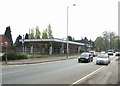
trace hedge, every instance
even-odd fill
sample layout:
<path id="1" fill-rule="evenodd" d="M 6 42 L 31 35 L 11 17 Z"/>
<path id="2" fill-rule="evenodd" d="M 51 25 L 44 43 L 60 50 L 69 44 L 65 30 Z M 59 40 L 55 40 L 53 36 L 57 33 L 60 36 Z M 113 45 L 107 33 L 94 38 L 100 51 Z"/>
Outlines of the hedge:
<path id="1" fill-rule="evenodd" d="M 23 53 L 13 52 L 9 52 L 11 53 L 7 53 L 7 59 L 10 60 L 17 60 L 24 59 L 28 59 L 27 55 L 21 54 Z M 5 61 L 6 57 L 6 53 L 2 56 L 2 60 Z"/>
<path id="2" fill-rule="evenodd" d="M 31 59 L 36 58 L 44 58 L 49 56 L 43 55 L 30 55 L 32 56 L 27 57 Z"/>

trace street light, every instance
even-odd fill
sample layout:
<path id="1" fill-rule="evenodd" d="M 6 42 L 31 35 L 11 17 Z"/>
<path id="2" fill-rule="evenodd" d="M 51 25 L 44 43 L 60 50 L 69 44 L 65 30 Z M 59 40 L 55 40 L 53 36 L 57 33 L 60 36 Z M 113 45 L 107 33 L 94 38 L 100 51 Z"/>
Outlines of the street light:
<path id="1" fill-rule="evenodd" d="M 23 36 L 22 44 L 23 48 L 23 55 L 24 53 L 24 34 Z"/>
<path id="2" fill-rule="evenodd" d="M 8 42 L 5 42 L 6 50 L 6 59 L 5 63 L 7 64 L 7 48 Z"/>
<path id="3" fill-rule="evenodd" d="M 68 58 L 69 51 L 68 50 L 69 46 L 68 39 L 68 12 L 69 6 L 67 6 L 67 54 L 66 58 Z M 76 4 L 71 5 L 74 6 L 76 6 Z"/>

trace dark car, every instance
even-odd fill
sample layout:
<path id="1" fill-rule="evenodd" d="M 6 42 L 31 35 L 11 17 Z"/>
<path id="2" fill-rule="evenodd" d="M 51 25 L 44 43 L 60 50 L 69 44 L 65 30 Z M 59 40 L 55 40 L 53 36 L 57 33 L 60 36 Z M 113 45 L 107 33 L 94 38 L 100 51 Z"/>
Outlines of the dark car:
<path id="1" fill-rule="evenodd" d="M 92 62 L 93 60 L 93 56 L 90 54 L 92 53 L 86 52 L 84 53 L 83 53 L 79 56 L 78 60 L 79 64 L 81 62 Z"/>

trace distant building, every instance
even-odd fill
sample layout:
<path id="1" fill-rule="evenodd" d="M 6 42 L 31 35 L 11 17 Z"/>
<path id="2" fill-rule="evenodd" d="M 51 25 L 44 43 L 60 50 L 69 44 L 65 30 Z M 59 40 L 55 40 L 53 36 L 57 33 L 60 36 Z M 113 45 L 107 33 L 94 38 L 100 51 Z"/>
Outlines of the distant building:
<path id="1" fill-rule="evenodd" d="M 9 49 L 12 47 L 12 43 L 8 37 L 4 35 L 0 35 L 0 52 L 5 52 L 6 48 Z"/>
<path id="2" fill-rule="evenodd" d="M 80 40 L 75 40 L 75 42 L 82 43 L 86 44 L 85 45 L 84 47 L 85 51 L 93 50 L 94 48 L 94 42 L 92 40 L 88 40 L 85 36 L 85 38 Z"/>

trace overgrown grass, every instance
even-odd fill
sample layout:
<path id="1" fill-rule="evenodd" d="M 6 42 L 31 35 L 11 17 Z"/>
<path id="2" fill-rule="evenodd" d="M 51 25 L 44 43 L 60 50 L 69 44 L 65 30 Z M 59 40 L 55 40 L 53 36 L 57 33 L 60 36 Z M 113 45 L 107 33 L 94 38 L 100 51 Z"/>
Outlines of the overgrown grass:
<path id="1" fill-rule="evenodd" d="M 57 57 L 65 57 L 67 55 L 65 54 L 54 54 L 50 55 L 31 55 L 28 57 L 29 59 L 40 58 L 44 58 Z M 76 53 L 74 54 L 69 54 L 69 56 L 80 55 L 80 53 Z"/>
<path id="2" fill-rule="evenodd" d="M 14 52 L 10 52 L 8 53 L 7 54 L 7 59 L 10 60 L 15 60 L 28 59 L 42 58 L 46 58 L 57 57 L 55 58 L 60 57 L 65 57 L 67 55 L 65 54 L 59 54 L 45 55 L 26 55 L 22 53 Z M 5 61 L 6 59 L 6 53 L 2 56 L 2 60 Z M 69 54 L 69 56 L 80 55 L 80 53 L 76 53 L 74 54 Z"/>
<path id="3" fill-rule="evenodd" d="M 30 59 L 39 58 L 45 58 L 49 56 L 45 55 L 32 55 L 27 57 Z"/>

